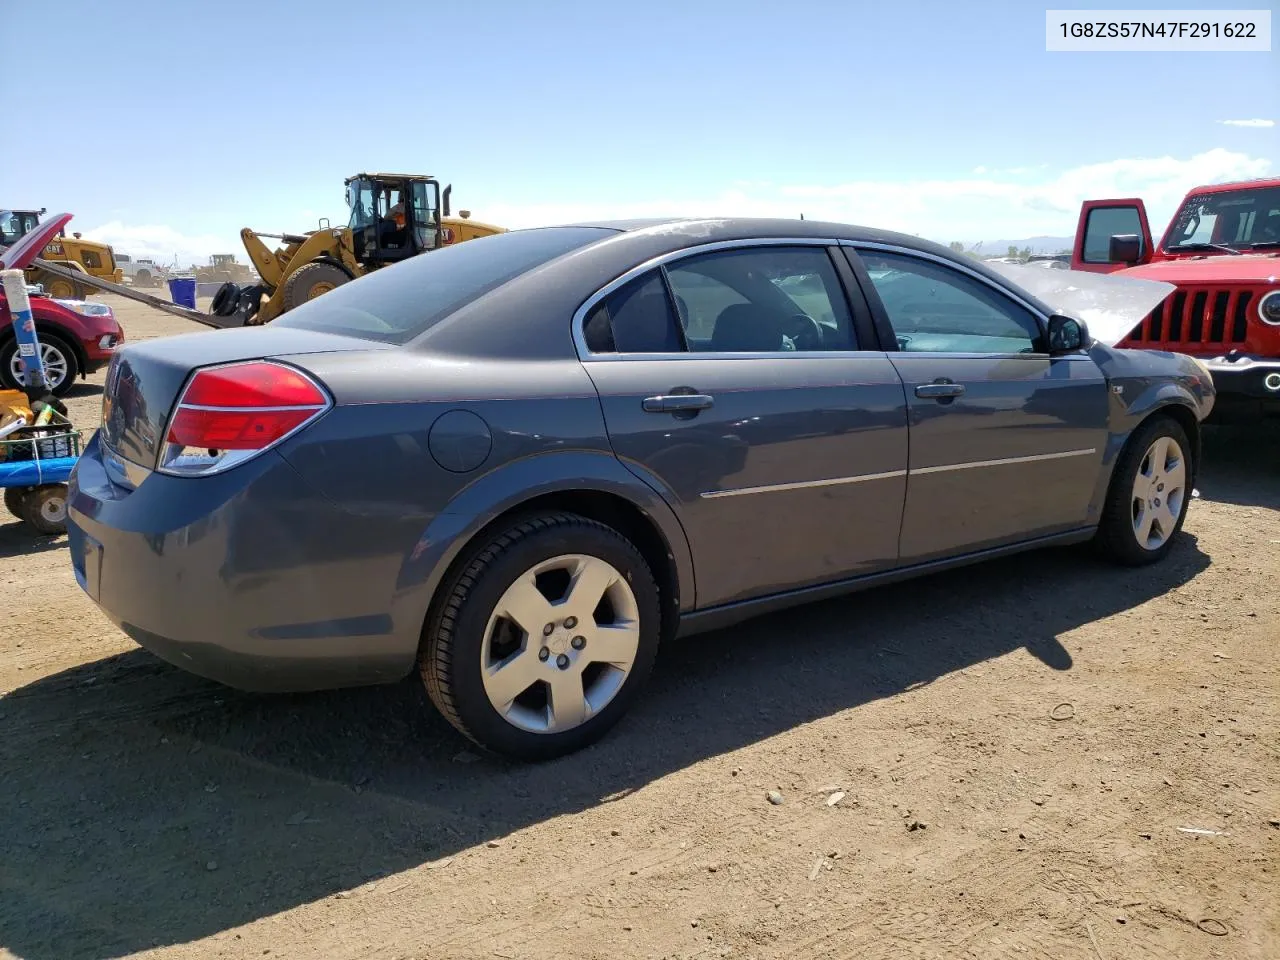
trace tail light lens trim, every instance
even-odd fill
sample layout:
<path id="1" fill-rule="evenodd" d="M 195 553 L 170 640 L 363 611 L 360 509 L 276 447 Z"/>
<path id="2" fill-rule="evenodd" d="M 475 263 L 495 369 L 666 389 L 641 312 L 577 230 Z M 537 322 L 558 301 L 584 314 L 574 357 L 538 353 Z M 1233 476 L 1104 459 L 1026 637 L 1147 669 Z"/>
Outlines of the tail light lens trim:
<path id="1" fill-rule="evenodd" d="M 167 422 L 156 471 L 182 477 L 207 476 L 225 472 L 276 447 L 327 412 L 334 405 L 332 396 L 316 379 L 301 369 L 279 361 L 262 359 L 237 361 L 198 368 L 191 373 Z M 237 377 L 219 378 L 220 370 L 242 375 L 250 373 L 278 377 L 276 385 L 235 383 Z M 223 404 L 215 402 L 220 391 L 234 401 Z"/>

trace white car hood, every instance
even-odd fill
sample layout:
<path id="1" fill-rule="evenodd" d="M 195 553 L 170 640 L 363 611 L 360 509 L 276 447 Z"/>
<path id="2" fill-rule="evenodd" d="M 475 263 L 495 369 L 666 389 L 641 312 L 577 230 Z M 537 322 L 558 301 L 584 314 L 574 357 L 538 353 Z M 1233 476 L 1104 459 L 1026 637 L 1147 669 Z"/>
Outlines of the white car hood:
<path id="1" fill-rule="evenodd" d="M 1056 312 L 1085 322 L 1092 338 L 1112 347 L 1128 335 L 1150 311 L 1177 289 L 1175 284 L 1113 275 L 1071 270 L 1048 270 L 1023 264 L 987 262 L 986 266 L 1010 280 L 1049 306 Z"/>

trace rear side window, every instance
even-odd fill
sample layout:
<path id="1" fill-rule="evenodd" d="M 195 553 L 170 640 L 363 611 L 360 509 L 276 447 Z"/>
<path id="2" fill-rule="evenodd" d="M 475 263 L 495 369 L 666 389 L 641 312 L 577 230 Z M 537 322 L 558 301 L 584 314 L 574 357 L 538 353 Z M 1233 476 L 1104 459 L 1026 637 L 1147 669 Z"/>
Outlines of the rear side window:
<path id="1" fill-rule="evenodd" d="M 408 342 L 474 299 L 566 253 L 615 234 L 613 230 L 591 227 L 561 227 L 521 230 L 475 239 L 422 254 L 393 266 L 381 268 L 354 282 L 344 284 L 273 319 L 271 326 L 304 329 L 396 343 Z"/>
<path id="2" fill-rule="evenodd" d="M 584 328 L 584 337 L 589 350 L 595 353 L 668 353 L 683 352 L 684 348 L 679 328 L 660 272 L 655 270 L 635 279 L 610 295 L 594 308 L 587 318 Z"/>

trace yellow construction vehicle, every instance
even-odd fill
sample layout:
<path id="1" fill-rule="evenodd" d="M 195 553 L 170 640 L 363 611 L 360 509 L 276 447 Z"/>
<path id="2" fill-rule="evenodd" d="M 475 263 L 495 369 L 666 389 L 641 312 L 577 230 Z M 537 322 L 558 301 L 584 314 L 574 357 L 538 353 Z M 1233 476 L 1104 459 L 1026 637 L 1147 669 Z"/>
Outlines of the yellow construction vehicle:
<path id="1" fill-rule="evenodd" d="M 266 234 L 246 228 L 241 231 L 242 242 L 262 281 L 244 288 L 230 281 L 217 290 L 211 312 L 224 318 L 239 313 L 246 324 L 265 324 L 290 309 L 371 271 L 444 246 L 506 231 L 503 227 L 471 220 L 467 210 L 455 218 L 449 214 L 451 185 L 441 190 L 439 181 L 432 176 L 384 173 L 359 173 L 344 180 L 349 217 L 346 227 L 331 227 L 322 219 L 319 229 L 305 234 Z M 283 245 L 270 251 L 262 238 L 281 240 Z"/>
<path id="2" fill-rule="evenodd" d="M 77 232 L 68 237 L 63 229 L 58 236 L 52 237 L 39 257 L 44 260 L 59 263 L 76 272 L 93 276 L 118 284 L 122 282 L 123 272 L 116 264 L 112 248 L 108 245 L 81 239 L 81 234 Z M 56 275 L 33 265 L 25 271 L 28 284 L 41 284 L 49 296 L 60 299 L 84 299 L 88 287 L 66 277 Z M 35 229 L 46 208 L 38 210 L 0 210 L 0 245 L 8 246 Z"/>
<path id="3" fill-rule="evenodd" d="M 194 267 L 193 272 L 198 283 L 215 283 L 234 282 L 248 285 L 256 280 L 256 274 L 252 267 L 237 261 L 233 254 L 212 254 L 208 265 Z"/>

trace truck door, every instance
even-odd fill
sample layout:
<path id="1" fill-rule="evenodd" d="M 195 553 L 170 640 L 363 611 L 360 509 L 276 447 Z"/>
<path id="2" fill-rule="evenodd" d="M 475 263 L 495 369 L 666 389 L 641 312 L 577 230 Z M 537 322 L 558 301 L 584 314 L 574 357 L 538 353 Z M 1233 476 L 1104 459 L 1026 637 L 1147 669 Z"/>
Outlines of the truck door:
<path id="1" fill-rule="evenodd" d="M 1138 198 L 1086 200 L 1082 206 L 1072 250 L 1071 270 L 1107 273 L 1152 260 L 1152 238 L 1143 201 Z M 1110 238 L 1117 235 L 1139 236 L 1139 255 L 1137 260 L 1128 262 L 1111 259 Z"/>

